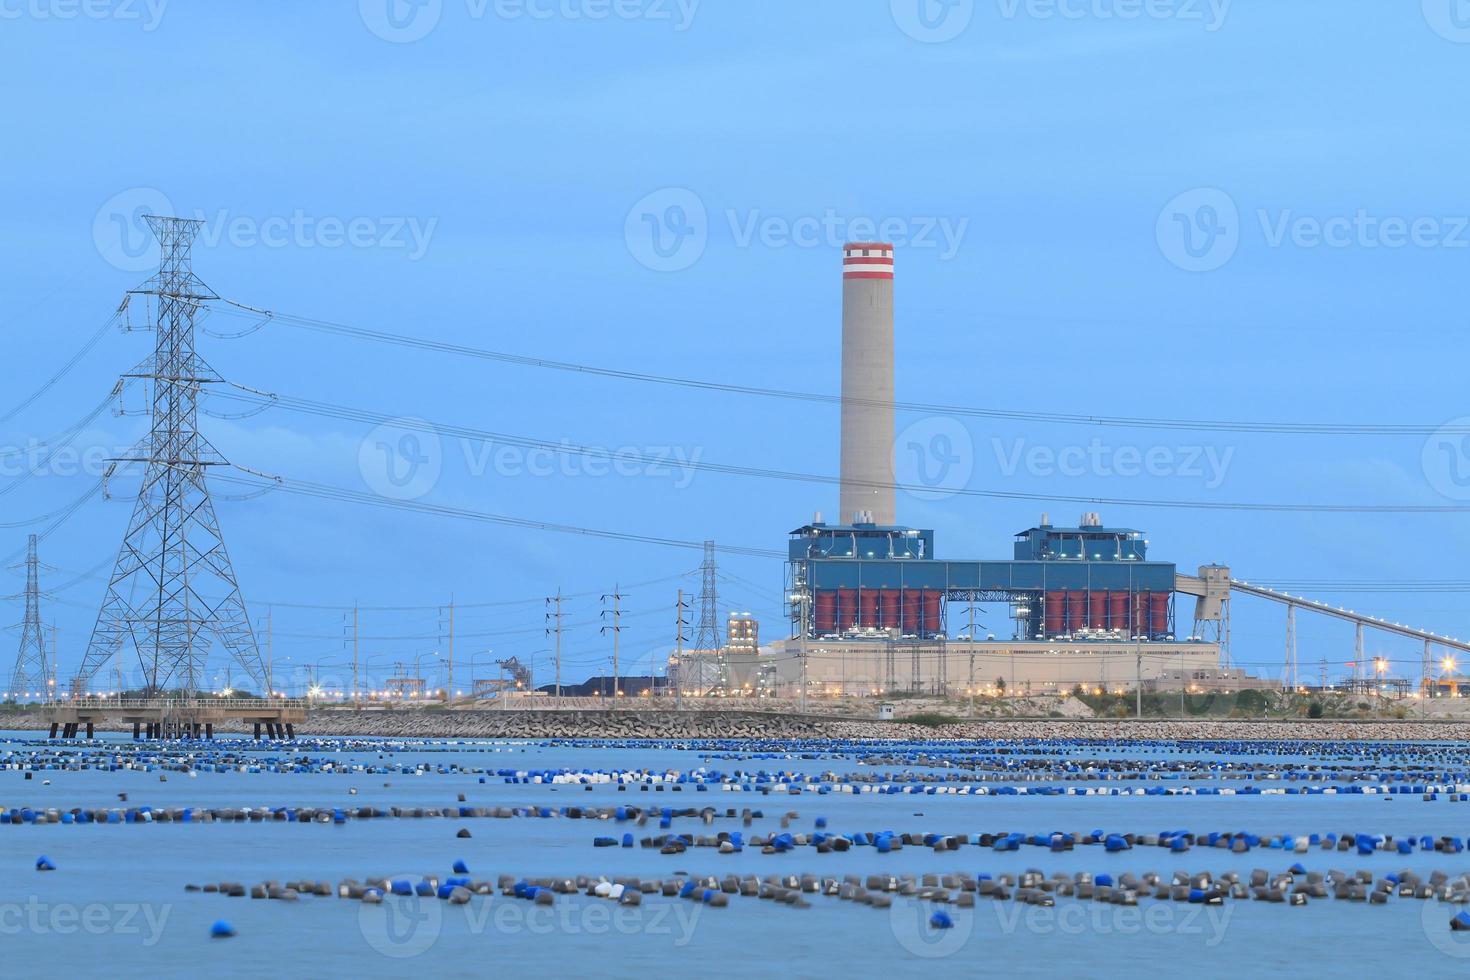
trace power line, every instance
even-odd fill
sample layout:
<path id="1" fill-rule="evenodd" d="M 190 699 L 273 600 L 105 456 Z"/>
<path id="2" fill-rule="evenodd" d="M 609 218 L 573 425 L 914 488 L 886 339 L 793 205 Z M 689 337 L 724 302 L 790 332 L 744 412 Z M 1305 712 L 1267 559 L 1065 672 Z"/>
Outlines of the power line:
<path id="1" fill-rule="evenodd" d="M 1420 505 L 1400 504 L 1328 504 L 1227 501 L 1196 501 L 1169 499 L 1109 497 L 959 487 L 944 491 L 952 495 L 992 499 L 1145 508 L 1250 512 L 1427 514 L 1470 513 L 1470 504 L 1454 503 Z M 667 465 L 668 461 L 630 448 L 609 451 L 600 448 L 478 429 L 451 423 L 438 423 L 290 396 L 273 396 L 271 404 L 290 411 L 370 424 L 392 424 L 405 429 L 534 449 L 557 454 L 607 459 L 647 466 Z M 689 459 L 678 464 L 686 469 L 730 475 L 824 485 L 840 485 L 840 477 Z M 859 486 L 902 490 L 917 494 L 933 493 L 933 488 L 914 484 L 862 481 Z M 257 403 L 258 395 L 222 391 L 216 396 Z"/>
<path id="2" fill-rule="evenodd" d="M 53 387 L 81 361 L 100 341 L 106 333 L 118 320 L 123 314 L 127 306 L 127 298 L 105 323 L 92 335 L 83 344 L 61 368 L 33 392 L 0 416 L 0 423 L 6 422 L 14 418 L 37 400 Z"/>
<path id="3" fill-rule="evenodd" d="M 583 536 L 687 549 L 703 549 L 703 542 L 657 536 L 620 532 L 500 515 L 418 500 L 398 500 L 377 496 L 369 493 L 304 481 L 289 481 L 282 479 L 277 487 L 285 492 L 335 501 L 414 512 L 431 516 L 445 517 L 538 530 L 552 531 Z M 720 550 L 729 554 L 751 557 L 784 558 L 786 553 L 778 550 L 722 545 Z M 214 479 L 258 488 L 260 483 L 226 475 Z"/>
<path id="4" fill-rule="evenodd" d="M 428 339 L 252 307 L 229 299 L 223 301 L 239 310 L 296 328 L 340 335 L 383 344 L 415 348 L 528 367 L 645 383 L 799 401 L 842 404 L 842 396 L 785 389 L 741 385 L 638 372 L 489 350 L 468 345 Z M 1316 422 L 1262 422 L 1090 415 L 849 398 L 849 404 L 875 405 L 908 412 L 1103 427 L 1298 434 L 1355 435 L 1389 435 L 1470 434 L 1470 426 L 1435 424 L 1355 424 Z"/>

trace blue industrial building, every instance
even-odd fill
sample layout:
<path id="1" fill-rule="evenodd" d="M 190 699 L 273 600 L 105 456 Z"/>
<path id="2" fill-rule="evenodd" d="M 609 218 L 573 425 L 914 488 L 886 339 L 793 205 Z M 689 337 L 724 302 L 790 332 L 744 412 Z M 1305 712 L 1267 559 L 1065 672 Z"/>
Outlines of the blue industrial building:
<path id="1" fill-rule="evenodd" d="M 1058 527 L 1045 522 L 1017 533 L 1011 560 L 949 560 L 936 557 L 933 530 L 871 524 L 832 525 L 814 522 L 791 532 L 788 554 L 788 578 L 800 622 L 800 606 L 806 605 L 807 636 L 817 638 L 882 635 L 934 640 L 947 635 L 946 610 L 950 603 L 1009 602 L 1018 640 L 1172 639 L 1176 565 L 1147 559 L 1147 542 L 1140 530 L 1104 527 L 1097 514 L 1086 514 L 1077 527 Z"/>

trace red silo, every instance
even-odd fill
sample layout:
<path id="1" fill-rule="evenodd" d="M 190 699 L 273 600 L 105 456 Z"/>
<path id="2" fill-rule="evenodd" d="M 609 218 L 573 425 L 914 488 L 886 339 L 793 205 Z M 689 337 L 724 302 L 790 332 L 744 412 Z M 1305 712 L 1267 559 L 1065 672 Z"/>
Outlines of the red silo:
<path id="1" fill-rule="evenodd" d="M 900 593 L 898 589 L 883 589 L 878 592 L 881 618 L 881 626 L 886 629 L 901 627 L 901 616 Z"/>
<path id="2" fill-rule="evenodd" d="M 859 599 L 859 625 L 866 627 L 877 627 L 879 623 L 879 595 L 877 590 L 869 589 L 860 590 Z"/>
<path id="3" fill-rule="evenodd" d="M 1130 633 L 1130 622 L 1128 614 L 1128 607 L 1129 593 L 1125 591 L 1112 591 L 1108 593 L 1109 611 L 1109 627 L 1126 633 Z"/>
<path id="4" fill-rule="evenodd" d="M 1169 634 L 1169 592 L 1152 594 L 1150 602 L 1150 623 L 1152 634 L 1156 636 L 1163 636 Z"/>
<path id="5" fill-rule="evenodd" d="M 837 592 L 838 600 L 838 631 L 842 632 L 850 629 L 855 624 L 857 608 L 857 595 L 856 590 L 849 588 L 839 588 Z"/>
<path id="6" fill-rule="evenodd" d="M 1088 592 L 1089 612 L 1087 625 L 1094 629 L 1102 629 L 1106 627 L 1107 609 L 1107 592 L 1100 590 L 1092 590 Z"/>
<path id="7" fill-rule="evenodd" d="M 1085 617 L 1086 593 L 1076 590 L 1072 590 L 1067 593 L 1067 629 L 1071 631 L 1076 630 L 1084 625 Z"/>
<path id="8" fill-rule="evenodd" d="M 916 589 L 903 589 L 901 593 L 902 617 L 902 631 L 906 634 L 917 633 L 921 625 L 921 592 Z"/>
<path id="9" fill-rule="evenodd" d="M 942 631 L 941 591 L 933 589 L 924 589 L 922 593 L 922 608 L 923 622 L 922 631 L 927 634 L 936 634 Z"/>
<path id="10" fill-rule="evenodd" d="M 835 632 L 837 615 L 837 596 L 832 590 L 818 590 L 815 594 L 815 628 L 817 633 L 822 634 Z"/>
<path id="11" fill-rule="evenodd" d="M 1044 607 L 1045 633 L 1049 636 L 1055 636 L 1060 634 L 1064 631 L 1065 603 L 1065 593 L 1058 590 L 1045 592 Z"/>

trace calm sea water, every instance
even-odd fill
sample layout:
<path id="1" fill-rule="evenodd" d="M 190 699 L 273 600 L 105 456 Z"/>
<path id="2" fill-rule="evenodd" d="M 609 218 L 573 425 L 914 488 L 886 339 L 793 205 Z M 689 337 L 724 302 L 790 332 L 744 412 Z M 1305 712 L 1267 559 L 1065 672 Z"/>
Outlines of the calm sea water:
<path id="1" fill-rule="evenodd" d="M 1148 900 L 1128 909 L 1061 898 L 1052 910 L 982 900 L 975 910 L 950 909 L 956 927 L 937 932 L 926 925 L 932 909 L 906 899 L 883 911 L 814 895 L 807 910 L 736 896 L 724 910 L 650 895 L 637 910 L 580 895 L 559 896 L 551 909 L 496 895 L 456 907 L 431 899 L 387 899 L 382 907 L 313 896 L 294 904 L 184 892 L 188 883 L 357 877 L 448 875 L 455 859 L 466 860 L 473 877 L 529 876 L 819 873 L 1071 872 L 1282 871 L 1298 859 L 1311 870 L 1470 871 L 1470 855 L 1287 853 L 1260 850 L 1240 856 L 1202 847 L 1176 856 L 1151 847 L 1111 855 L 1094 846 L 1056 855 L 1037 847 L 1004 854 L 973 846 L 940 855 L 919 846 L 884 855 L 869 847 L 820 856 L 811 847 L 768 857 L 753 849 L 725 857 L 702 847 L 671 857 L 653 850 L 591 847 L 594 835 L 658 834 L 657 828 L 578 820 L 438 818 L 360 821 L 343 826 L 287 823 L 0 826 L 0 974 L 255 977 L 560 975 L 643 976 L 673 973 L 742 976 L 960 975 L 992 970 L 1018 976 L 1185 974 L 1197 976 L 1256 976 L 1277 970 L 1457 976 L 1470 968 L 1470 943 L 1447 929 L 1457 907 L 1397 897 L 1382 907 L 1320 899 L 1301 909 L 1233 899 L 1214 909 Z M 761 808 L 766 815 L 744 833 L 776 832 L 781 814 L 796 810 L 790 829 L 810 831 L 820 815 L 833 831 L 995 832 L 1220 830 L 1302 834 L 1356 832 L 1470 836 L 1470 805 L 1414 797 L 990 797 L 663 792 L 479 782 L 476 775 L 183 774 L 70 772 L 0 771 L 0 807 L 108 807 L 126 792 L 129 805 L 176 806 L 313 805 L 448 806 L 463 792 L 471 805 L 651 805 Z M 728 760 L 670 748 L 606 749 L 485 743 L 442 751 L 394 751 L 391 762 L 527 768 L 761 768 L 872 773 L 843 760 Z M 672 830 L 698 834 L 742 829 L 739 821 L 683 819 Z M 208 927 L 223 917 L 239 931 L 233 939 L 211 940 Z M 32 870 L 41 853 L 56 861 L 54 874 Z M 15 734 L 0 749 L 26 748 L 28 736 Z M 376 752 L 342 755 L 377 762 Z"/>

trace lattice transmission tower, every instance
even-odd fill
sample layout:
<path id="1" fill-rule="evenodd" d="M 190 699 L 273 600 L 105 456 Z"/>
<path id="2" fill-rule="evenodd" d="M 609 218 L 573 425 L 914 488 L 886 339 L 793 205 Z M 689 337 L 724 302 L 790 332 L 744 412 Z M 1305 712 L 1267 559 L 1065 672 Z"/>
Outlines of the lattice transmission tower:
<path id="1" fill-rule="evenodd" d="M 18 701 L 36 691 L 45 698 L 54 693 L 54 677 L 46 653 L 39 604 L 40 593 L 39 586 L 38 535 L 32 534 L 28 537 L 26 567 L 25 613 L 18 654 L 9 689 L 13 698 Z"/>
<path id="2" fill-rule="evenodd" d="M 191 248 L 202 221 L 147 215 L 146 220 L 161 244 L 160 272 L 132 293 L 151 297 L 156 311 L 154 353 L 125 378 L 144 380 L 150 389 L 150 432 L 126 456 L 110 461 L 108 477 L 120 463 L 142 463 L 142 483 L 77 680 L 85 685 L 128 640 L 135 647 L 149 696 L 173 690 L 190 700 L 200 688 L 211 635 L 258 685 L 266 685 L 266 672 L 206 484 L 207 468 L 228 463 L 197 430 L 197 403 L 203 386 L 224 380 L 195 353 L 195 326 L 201 304 L 218 297 L 192 273 Z"/>
<path id="3" fill-rule="evenodd" d="M 695 634 L 693 647 L 694 651 L 705 651 L 713 656 L 714 664 L 713 677 L 707 669 L 701 669 L 698 687 L 702 690 L 723 687 L 728 683 L 720 625 L 717 582 L 718 574 L 714 541 L 705 541 L 701 566 L 702 583 L 701 587 L 699 619 Z"/>
<path id="4" fill-rule="evenodd" d="M 714 652 L 722 649 L 719 620 L 717 581 L 717 565 L 715 555 L 715 542 L 707 540 L 704 544 L 704 556 L 701 564 L 702 584 L 700 599 L 700 615 L 694 643 L 694 649 Z"/>

